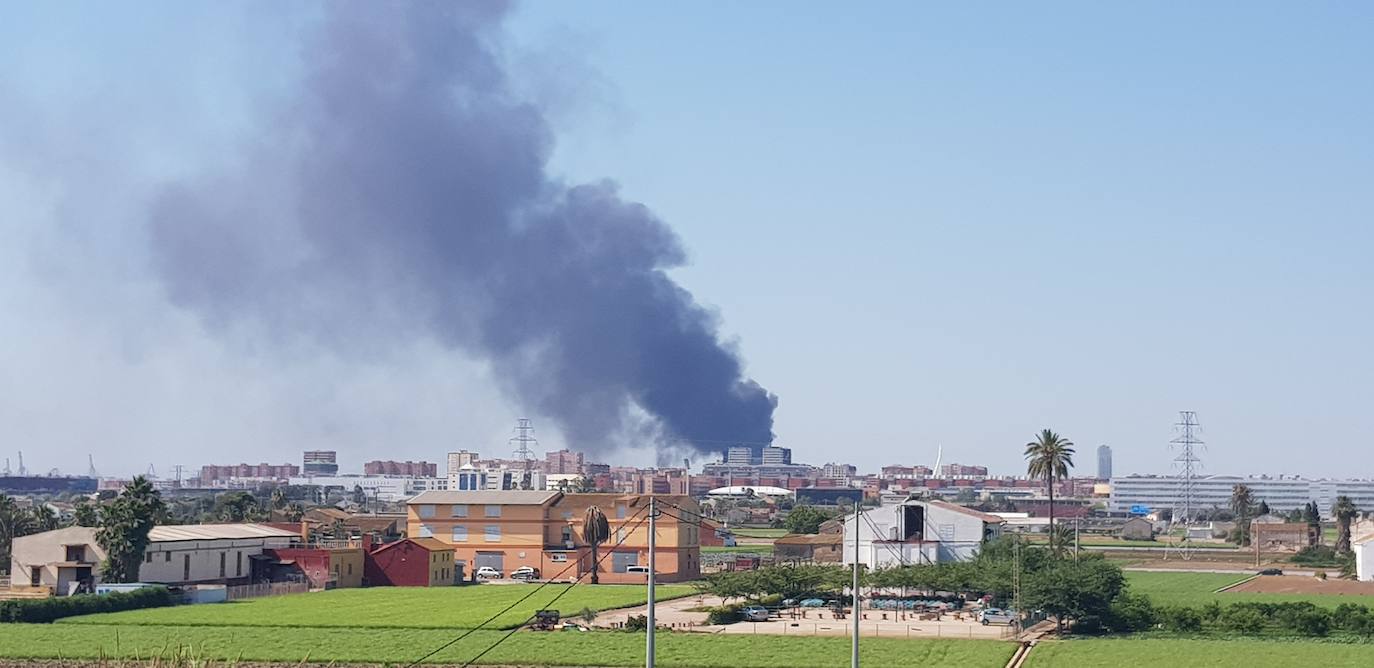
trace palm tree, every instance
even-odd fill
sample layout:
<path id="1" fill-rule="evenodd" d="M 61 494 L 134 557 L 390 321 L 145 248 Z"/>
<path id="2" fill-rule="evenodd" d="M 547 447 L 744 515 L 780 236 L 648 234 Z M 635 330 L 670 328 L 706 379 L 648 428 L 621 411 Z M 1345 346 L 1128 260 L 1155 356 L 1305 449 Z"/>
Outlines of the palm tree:
<path id="1" fill-rule="evenodd" d="M 1236 522 L 1234 537 L 1237 544 L 1243 546 L 1250 544 L 1250 529 L 1249 522 L 1252 510 L 1255 504 L 1252 491 L 1247 485 L 1238 484 L 1233 486 L 1229 505 Z"/>
<path id="2" fill-rule="evenodd" d="M 598 545 L 609 539 L 610 533 L 609 523 L 606 516 L 596 505 L 588 507 L 584 516 L 584 521 L 582 529 L 582 536 L 584 540 L 591 548 L 591 584 L 599 584 Z"/>
<path id="3" fill-rule="evenodd" d="M 1336 545 L 1336 552 L 1343 554 L 1351 553 L 1351 522 L 1359 514 L 1359 509 L 1348 496 L 1337 496 L 1336 501 L 1332 508 L 1332 514 L 1337 521 L 1338 535 Z"/>
<path id="4" fill-rule="evenodd" d="M 1066 439 L 1049 429 L 1044 429 L 1037 435 L 1036 439 L 1026 444 L 1024 455 L 1028 462 L 1028 476 L 1046 480 L 1049 501 L 1048 510 L 1049 523 L 1051 528 L 1050 537 L 1050 548 L 1054 549 L 1055 537 L 1053 530 L 1054 524 L 1054 480 L 1067 477 L 1069 468 L 1073 466 L 1072 456 L 1074 452 L 1072 441 Z"/>
<path id="5" fill-rule="evenodd" d="M 288 500 L 285 493 L 281 487 L 274 487 L 271 493 L 270 498 L 271 507 L 276 510 L 280 511 L 286 509 L 288 504 Z"/>

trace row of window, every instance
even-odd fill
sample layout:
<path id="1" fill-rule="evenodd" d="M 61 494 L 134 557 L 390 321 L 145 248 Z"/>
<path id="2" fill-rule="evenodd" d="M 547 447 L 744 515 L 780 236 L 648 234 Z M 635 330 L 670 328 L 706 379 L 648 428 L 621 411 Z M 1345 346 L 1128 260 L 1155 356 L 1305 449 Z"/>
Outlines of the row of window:
<path id="1" fill-rule="evenodd" d="M 502 538 L 501 525 L 486 525 L 483 529 L 484 538 L 486 542 L 500 542 Z M 451 540 L 454 542 L 467 542 L 469 539 L 469 531 L 467 526 L 463 525 L 456 525 L 451 528 Z M 429 525 L 421 524 L 419 528 L 419 537 L 434 537 L 434 528 Z"/>
<path id="2" fill-rule="evenodd" d="M 418 507 L 418 514 L 421 519 L 433 519 L 436 515 L 436 506 L 432 504 L 423 504 Z M 458 504 L 450 506 L 450 517 L 457 518 L 465 518 L 469 516 L 469 509 L 467 505 Z M 484 516 L 490 518 L 502 517 L 502 505 L 484 505 Z"/>

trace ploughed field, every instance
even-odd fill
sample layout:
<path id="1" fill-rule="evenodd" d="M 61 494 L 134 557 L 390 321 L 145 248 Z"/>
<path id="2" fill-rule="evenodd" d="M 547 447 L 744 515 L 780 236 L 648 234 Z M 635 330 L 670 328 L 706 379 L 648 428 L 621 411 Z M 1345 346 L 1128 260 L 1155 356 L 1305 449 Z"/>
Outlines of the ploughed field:
<path id="1" fill-rule="evenodd" d="M 1374 607 L 1374 587 L 1365 587 L 1363 583 L 1339 582 L 1331 579 L 1325 583 L 1313 577 L 1303 575 L 1261 576 L 1225 591 L 1220 590 L 1245 581 L 1252 577 L 1245 574 L 1193 572 L 1155 572 L 1127 571 L 1125 575 L 1131 592 L 1145 594 L 1157 605 L 1174 605 L 1199 607 L 1215 601 L 1223 605 L 1244 601 L 1270 603 L 1293 602 L 1310 602 L 1319 606 L 1333 608 L 1342 603 L 1355 603 Z"/>

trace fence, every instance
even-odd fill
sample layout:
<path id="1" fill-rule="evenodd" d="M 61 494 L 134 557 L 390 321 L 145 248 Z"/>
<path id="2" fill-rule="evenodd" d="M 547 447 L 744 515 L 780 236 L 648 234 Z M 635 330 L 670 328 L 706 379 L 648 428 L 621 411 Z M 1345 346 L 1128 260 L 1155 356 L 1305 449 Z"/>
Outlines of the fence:
<path id="1" fill-rule="evenodd" d="M 1007 639 L 1016 636 L 1016 629 L 1007 625 L 990 626 L 968 623 L 930 624 L 861 624 L 860 637 L 919 638 Z M 833 623 L 817 622 L 789 622 L 780 626 L 774 623 L 739 623 L 725 628 L 725 633 L 748 633 L 760 635 L 804 635 L 808 636 L 823 635 L 846 636 L 853 633 L 852 624 L 841 621 Z"/>
<path id="2" fill-rule="evenodd" d="M 227 588 L 227 597 L 229 601 L 309 592 L 309 583 L 292 582 L 290 583 L 267 583 L 233 586 Z"/>

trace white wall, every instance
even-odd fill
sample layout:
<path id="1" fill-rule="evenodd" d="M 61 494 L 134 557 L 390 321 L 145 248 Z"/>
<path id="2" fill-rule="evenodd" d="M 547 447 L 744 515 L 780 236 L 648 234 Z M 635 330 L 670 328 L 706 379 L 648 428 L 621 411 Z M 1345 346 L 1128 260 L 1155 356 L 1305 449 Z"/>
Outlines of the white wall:
<path id="1" fill-rule="evenodd" d="M 917 501 L 886 505 L 864 511 L 865 520 L 858 522 L 859 562 L 871 568 L 966 560 L 975 557 L 982 543 L 984 523 L 979 517 Z M 884 542 L 907 532 L 903 524 L 902 512 L 905 505 L 918 505 L 924 508 L 923 542 L 919 543 L 904 543 Z M 853 565 L 856 517 L 850 515 L 844 519 L 845 535 L 843 563 Z"/>
<path id="2" fill-rule="evenodd" d="M 228 539 L 155 542 L 150 544 L 139 572 L 139 581 L 151 583 L 176 584 L 213 581 L 225 579 L 248 578 L 251 573 L 251 556 L 262 554 L 265 547 L 288 547 L 293 539 L 284 537 L 268 538 Z M 224 570 L 222 575 L 220 568 L 220 555 L 224 555 Z M 185 577 L 188 558 L 190 571 L 189 577 Z"/>
<path id="3" fill-rule="evenodd" d="M 1374 580 L 1374 540 L 1369 542 L 1357 543 L 1352 546 L 1357 570 L 1357 579 L 1361 581 L 1369 581 Z"/>

